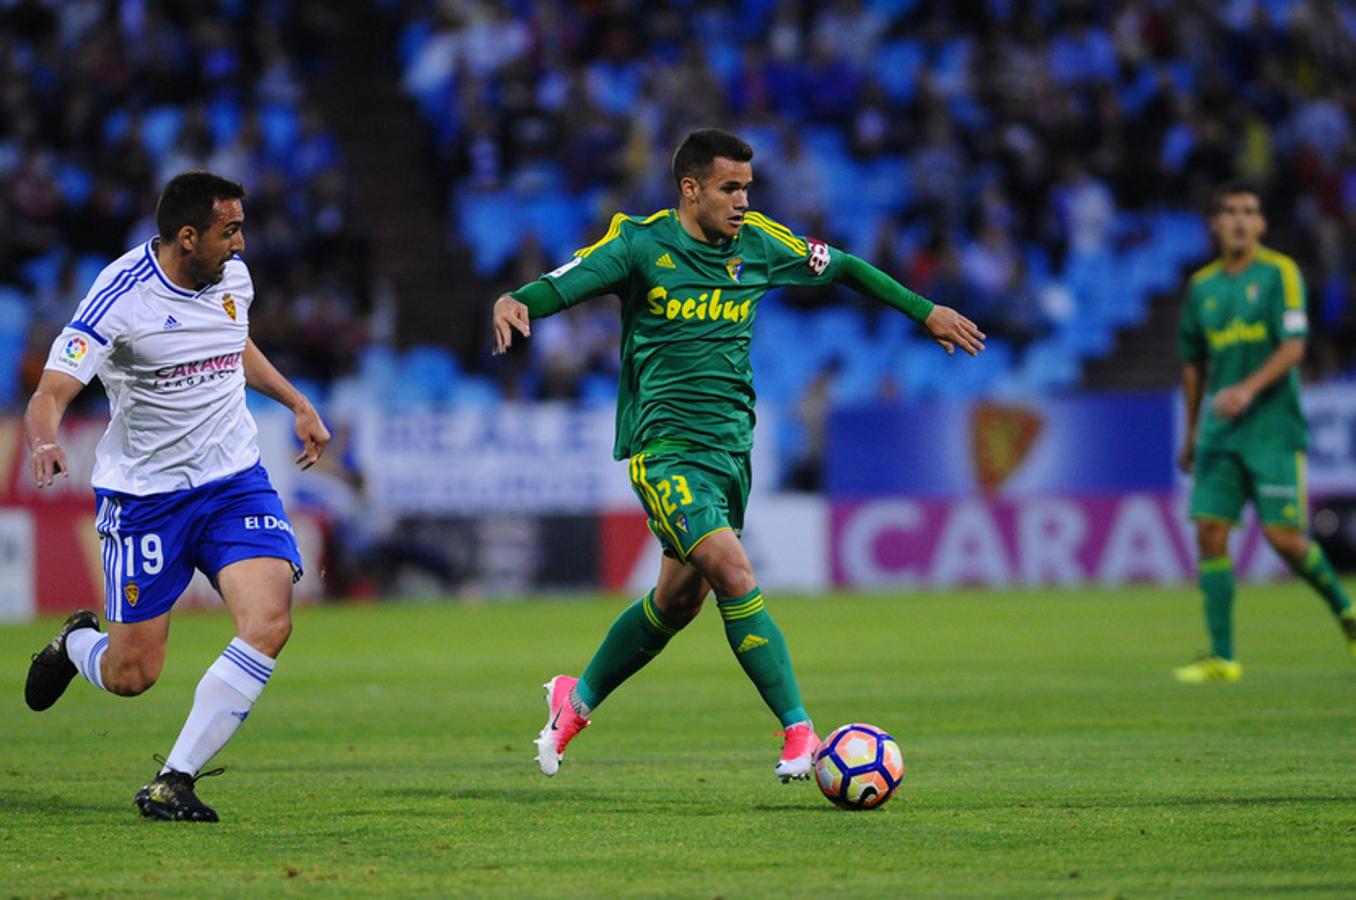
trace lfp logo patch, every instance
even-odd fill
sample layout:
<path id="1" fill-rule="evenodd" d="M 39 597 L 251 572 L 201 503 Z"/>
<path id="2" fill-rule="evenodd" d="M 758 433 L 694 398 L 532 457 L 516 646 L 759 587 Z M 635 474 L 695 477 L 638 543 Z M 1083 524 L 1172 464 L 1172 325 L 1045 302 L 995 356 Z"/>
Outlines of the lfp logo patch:
<path id="1" fill-rule="evenodd" d="M 87 341 L 83 337 L 77 336 L 72 336 L 65 344 L 62 351 L 62 356 L 64 360 L 72 364 L 78 364 L 88 352 L 89 346 Z"/>

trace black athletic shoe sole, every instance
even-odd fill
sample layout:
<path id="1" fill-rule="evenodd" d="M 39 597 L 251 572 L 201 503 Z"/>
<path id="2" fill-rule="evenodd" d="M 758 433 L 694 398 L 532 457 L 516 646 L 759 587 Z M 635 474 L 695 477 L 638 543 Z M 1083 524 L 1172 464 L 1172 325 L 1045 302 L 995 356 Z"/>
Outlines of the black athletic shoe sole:
<path id="1" fill-rule="evenodd" d="M 78 671 L 66 655 L 66 640 L 73 631 L 83 628 L 99 629 L 99 617 L 91 610 L 79 610 L 70 615 L 51 642 L 32 657 L 25 687 L 25 700 L 31 710 L 40 711 L 50 708 L 62 695 Z"/>
<path id="2" fill-rule="evenodd" d="M 134 798 L 134 802 L 143 817 L 164 821 L 189 821 L 214 823 L 220 821 L 217 813 L 199 800 L 193 790 L 196 778 L 174 771 L 158 776 L 138 791 Z M 215 770 L 209 774 L 219 774 L 219 770 Z"/>

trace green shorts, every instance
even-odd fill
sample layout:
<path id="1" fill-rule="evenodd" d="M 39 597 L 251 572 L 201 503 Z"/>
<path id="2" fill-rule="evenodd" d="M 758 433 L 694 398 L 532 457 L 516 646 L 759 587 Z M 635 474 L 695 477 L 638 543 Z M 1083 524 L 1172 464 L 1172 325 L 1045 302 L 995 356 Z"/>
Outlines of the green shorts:
<path id="1" fill-rule="evenodd" d="M 1228 451 L 1204 451 L 1198 457 L 1194 466 L 1189 512 L 1192 519 L 1218 519 L 1236 523 L 1245 503 L 1252 500 L 1262 523 L 1269 525 L 1288 525 L 1303 530 L 1307 528 L 1307 491 L 1305 481 L 1306 457 L 1303 451 L 1273 451 L 1244 454 Z"/>
<path id="2" fill-rule="evenodd" d="M 719 531 L 731 530 L 741 536 L 751 481 L 751 461 L 749 452 L 732 453 L 701 448 L 675 448 L 666 446 L 653 452 L 643 451 L 630 458 L 630 474 L 632 485 L 648 515 L 649 528 L 659 540 L 666 554 L 686 563 L 689 555 L 703 539 Z"/>

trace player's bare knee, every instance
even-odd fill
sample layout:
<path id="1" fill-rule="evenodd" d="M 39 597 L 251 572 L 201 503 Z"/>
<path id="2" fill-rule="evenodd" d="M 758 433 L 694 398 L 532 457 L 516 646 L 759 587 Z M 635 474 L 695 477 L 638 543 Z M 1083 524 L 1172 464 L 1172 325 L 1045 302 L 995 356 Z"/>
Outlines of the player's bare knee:
<path id="1" fill-rule="evenodd" d="M 284 611 L 279 614 L 269 616 L 253 618 L 242 624 L 239 630 L 239 637 L 251 646 L 270 657 L 276 657 L 285 645 L 292 631 L 292 623 L 290 612 Z"/>
<path id="2" fill-rule="evenodd" d="M 724 597 L 738 597 L 749 593 L 755 589 L 756 581 L 751 566 L 742 561 L 723 564 L 718 567 L 711 580 L 719 596 Z"/>
<path id="3" fill-rule="evenodd" d="M 1284 527 L 1277 528 L 1265 527 L 1264 533 L 1267 540 L 1277 553 L 1293 566 L 1302 564 L 1309 548 L 1307 537 L 1301 532 L 1295 529 Z"/>
<path id="4" fill-rule="evenodd" d="M 701 611 L 705 597 L 692 592 L 685 592 L 666 596 L 662 598 L 656 593 L 655 604 L 663 615 L 671 624 L 682 627 L 690 623 Z"/>
<path id="5" fill-rule="evenodd" d="M 1198 524 L 1197 533 L 1197 543 L 1201 558 L 1208 559 L 1218 558 L 1227 554 L 1228 544 L 1229 526 L 1225 523 L 1211 522 L 1203 522 Z"/>

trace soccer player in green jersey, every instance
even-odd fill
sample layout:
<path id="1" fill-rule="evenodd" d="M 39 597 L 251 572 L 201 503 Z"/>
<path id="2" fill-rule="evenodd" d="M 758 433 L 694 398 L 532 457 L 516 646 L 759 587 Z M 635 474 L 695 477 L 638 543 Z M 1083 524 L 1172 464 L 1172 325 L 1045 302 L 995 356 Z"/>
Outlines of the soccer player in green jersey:
<path id="1" fill-rule="evenodd" d="M 620 614 L 579 679 L 560 674 L 547 683 L 548 720 L 537 741 L 539 766 L 547 776 L 556 773 L 566 746 L 612 690 L 645 665 L 698 614 L 708 594 L 714 591 L 730 648 L 783 727 L 784 746 L 775 771 L 782 780 L 808 778 L 818 741 L 801 698 L 783 634 L 771 617 L 740 539 L 750 484 L 755 395 L 750 360 L 752 325 L 760 297 L 778 285 L 843 283 L 898 309 L 922 324 L 950 355 L 957 347 L 973 355 L 982 350 L 984 336 L 972 322 L 950 308 L 932 304 L 867 263 L 815 239 L 800 236 L 749 207 L 753 150 L 725 130 L 707 129 L 690 133 L 675 152 L 672 169 L 679 193 L 679 206 L 642 217 L 615 216 L 605 236 L 556 270 L 497 300 L 494 310 L 495 352 L 504 353 L 516 334 L 530 336 L 530 322 L 600 294 L 619 294 L 622 308 L 621 364 L 614 456 L 630 460 L 630 480 L 665 554 L 655 587 Z"/>
<path id="2" fill-rule="evenodd" d="M 1193 478 L 1189 514 L 1196 523 L 1200 561 L 1199 579 L 1212 651 L 1174 674 L 1182 682 L 1237 681 L 1243 672 L 1234 654 L 1232 612 L 1236 584 L 1226 541 L 1246 501 L 1254 503 L 1267 540 L 1296 574 L 1320 594 L 1339 623 L 1356 654 L 1356 612 L 1319 545 L 1307 538 L 1307 500 L 1304 480 L 1307 425 L 1301 409 L 1297 367 L 1303 357 L 1307 326 L 1305 286 L 1294 260 L 1260 244 L 1266 226 L 1257 192 L 1243 183 L 1230 183 L 1216 193 L 1209 222 L 1222 256 L 1192 275 L 1180 325 L 1178 347 L 1184 361 L 1183 378 L 1188 426 L 1178 465 Z M 1204 396 L 1210 397 L 1204 417 L 1199 414 Z"/>

